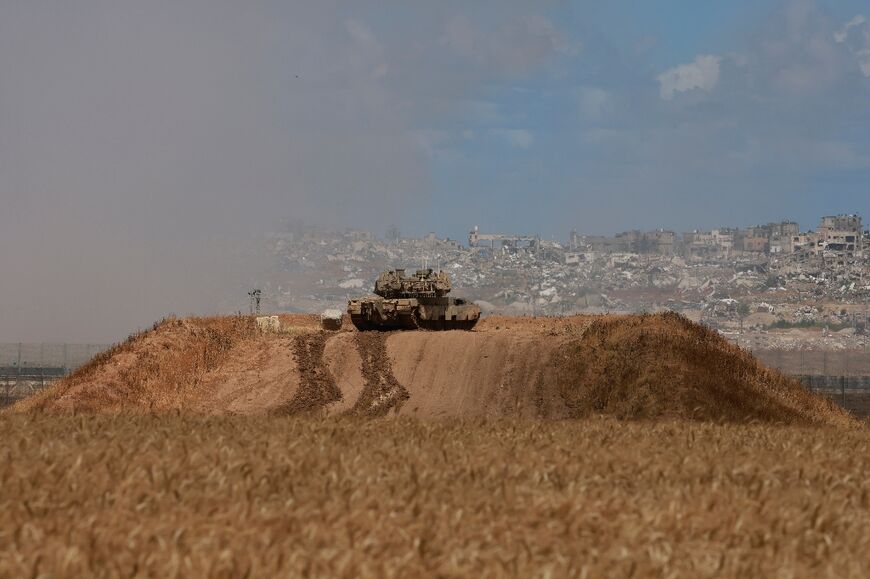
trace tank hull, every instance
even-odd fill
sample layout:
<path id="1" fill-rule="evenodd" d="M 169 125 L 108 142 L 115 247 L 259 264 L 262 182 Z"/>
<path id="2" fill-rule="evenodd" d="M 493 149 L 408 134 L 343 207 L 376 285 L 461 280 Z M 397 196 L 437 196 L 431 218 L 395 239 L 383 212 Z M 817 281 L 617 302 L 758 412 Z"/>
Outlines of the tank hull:
<path id="1" fill-rule="evenodd" d="M 354 325 L 361 331 L 377 330 L 425 329 L 430 330 L 471 330 L 480 317 L 480 309 L 477 305 L 458 299 L 444 297 L 422 298 L 400 298 L 390 299 L 377 296 L 371 296 L 355 300 L 351 300 L 348 305 L 348 312 Z"/>

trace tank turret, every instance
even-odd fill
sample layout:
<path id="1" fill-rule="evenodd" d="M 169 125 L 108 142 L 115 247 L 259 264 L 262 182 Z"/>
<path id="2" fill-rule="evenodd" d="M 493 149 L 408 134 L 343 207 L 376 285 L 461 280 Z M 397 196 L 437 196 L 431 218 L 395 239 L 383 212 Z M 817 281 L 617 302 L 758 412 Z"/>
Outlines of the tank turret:
<path id="1" fill-rule="evenodd" d="M 431 268 L 417 270 L 413 276 L 406 276 L 404 268 L 382 272 L 375 284 L 374 294 L 389 299 L 402 298 L 421 298 L 442 297 L 450 293 L 451 287 L 448 275 L 444 272 L 435 273 Z"/>

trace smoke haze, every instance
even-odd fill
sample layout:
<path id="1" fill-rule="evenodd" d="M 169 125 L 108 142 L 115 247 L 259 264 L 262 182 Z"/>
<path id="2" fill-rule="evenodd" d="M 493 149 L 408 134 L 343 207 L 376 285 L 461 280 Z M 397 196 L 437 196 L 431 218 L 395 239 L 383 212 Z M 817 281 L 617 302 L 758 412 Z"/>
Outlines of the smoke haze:
<path id="1" fill-rule="evenodd" d="M 870 24 L 857 16 L 861 3 L 845 2 L 834 11 L 820 2 L 737 2 L 709 18 L 680 2 L 651 9 L 646 3 L 538 2 L 279 2 L 82 0 L 77 2 L 0 0 L 0 341 L 114 341 L 166 314 L 229 312 L 247 308 L 245 294 L 272 264 L 256 250 L 258 237 L 288 221 L 383 230 L 389 225 L 459 237 L 472 225 L 564 237 L 573 226 L 601 233 L 636 227 L 687 228 L 790 217 L 810 226 L 806 216 L 867 209 L 866 183 L 870 170 L 870 114 L 865 104 L 870 91 Z M 819 191 L 839 193 L 823 200 Z"/>
<path id="2" fill-rule="evenodd" d="M 0 340 L 114 340 L 164 314 L 213 311 L 220 304 L 225 312 L 245 307 L 244 290 L 257 281 L 258 260 L 250 252 L 250 235 L 268 231 L 287 218 L 335 224 L 355 218 L 372 227 L 396 219 L 401 208 L 426 192 L 428 176 L 419 154 L 409 141 L 407 121 L 372 78 L 377 51 L 350 33 L 329 3 L 302 3 L 291 10 L 227 2 L 87 2 L 77 3 L 0 3 L 0 167 L 2 267 Z M 220 301 L 233 293 L 241 295 L 236 304 Z"/>

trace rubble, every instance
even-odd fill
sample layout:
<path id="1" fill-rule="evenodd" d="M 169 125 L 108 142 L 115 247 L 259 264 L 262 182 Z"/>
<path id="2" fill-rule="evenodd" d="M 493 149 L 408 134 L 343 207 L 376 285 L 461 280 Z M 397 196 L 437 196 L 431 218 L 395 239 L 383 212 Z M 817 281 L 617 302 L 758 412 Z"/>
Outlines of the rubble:
<path id="1" fill-rule="evenodd" d="M 720 229 L 709 235 L 696 232 L 687 237 L 695 244 L 724 244 L 718 252 L 682 246 L 660 231 L 649 234 L 623 234 L 616 249 L 595 237 L 596 247 L 582 245 L 590 238 L 572 233 L 571 242 L 563 245 L 533 236 L 485 235 L 473 229 L 474 243 L 468 246 L 430 234 L 419 239 L 393 235 L 386 242 L 369 232 L 350 230 L 339 232 L 298 229 L 271 236 L 269 248 L 277 264 L 272 281 L 264 291 L 278 310 L 292 312 L 342 308 L 347 300 L 364 296 L 381 271 L 393 267 L 430 267 L 448 271 L 456 289 L 481 305 L 485 314 L 554 316 L 584 313 L 637 313 L 673 310 L 716 328 L 746 336 L 755 333 L 758 341 L 777 341 L 769 336 L 803 332 L 805 340 L 816 340 L 826 328 L 866 327 L 870 302 L 870 255 L 870 244 L 863 240 L 838 251 L 836 241 L 852 238 L 834 229 L 824 234 L 827 240 L 803 246 L 819 236 L 807 234 L 793 235 L 796 224 L 785 222 L 746 230 Z M 735 249 L 744 237 L 757 247 L 767 230 L 777 252 L 739 251 Z M 825 339 L 851 347 L 863 347 L 860 334 Z M 638 248 L 638 244 L 646 244 L 646 252 L 625 250 Z M 795 245 L 786 250 L 786 240 Z M 830 227 L 840 226 L 835 219 Z"/>

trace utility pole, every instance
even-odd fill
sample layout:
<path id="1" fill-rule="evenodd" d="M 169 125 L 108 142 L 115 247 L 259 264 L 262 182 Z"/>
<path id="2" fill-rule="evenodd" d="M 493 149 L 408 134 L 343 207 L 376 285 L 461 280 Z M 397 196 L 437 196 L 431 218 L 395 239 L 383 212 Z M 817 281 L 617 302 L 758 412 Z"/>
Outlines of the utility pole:
<path id="1" fill-rule="evenodd" d="M 260 315 L 261 289 L 255 289 L 247 293 L 250 299 L 250 315 L 255 315 L 253 314 Z"/>

